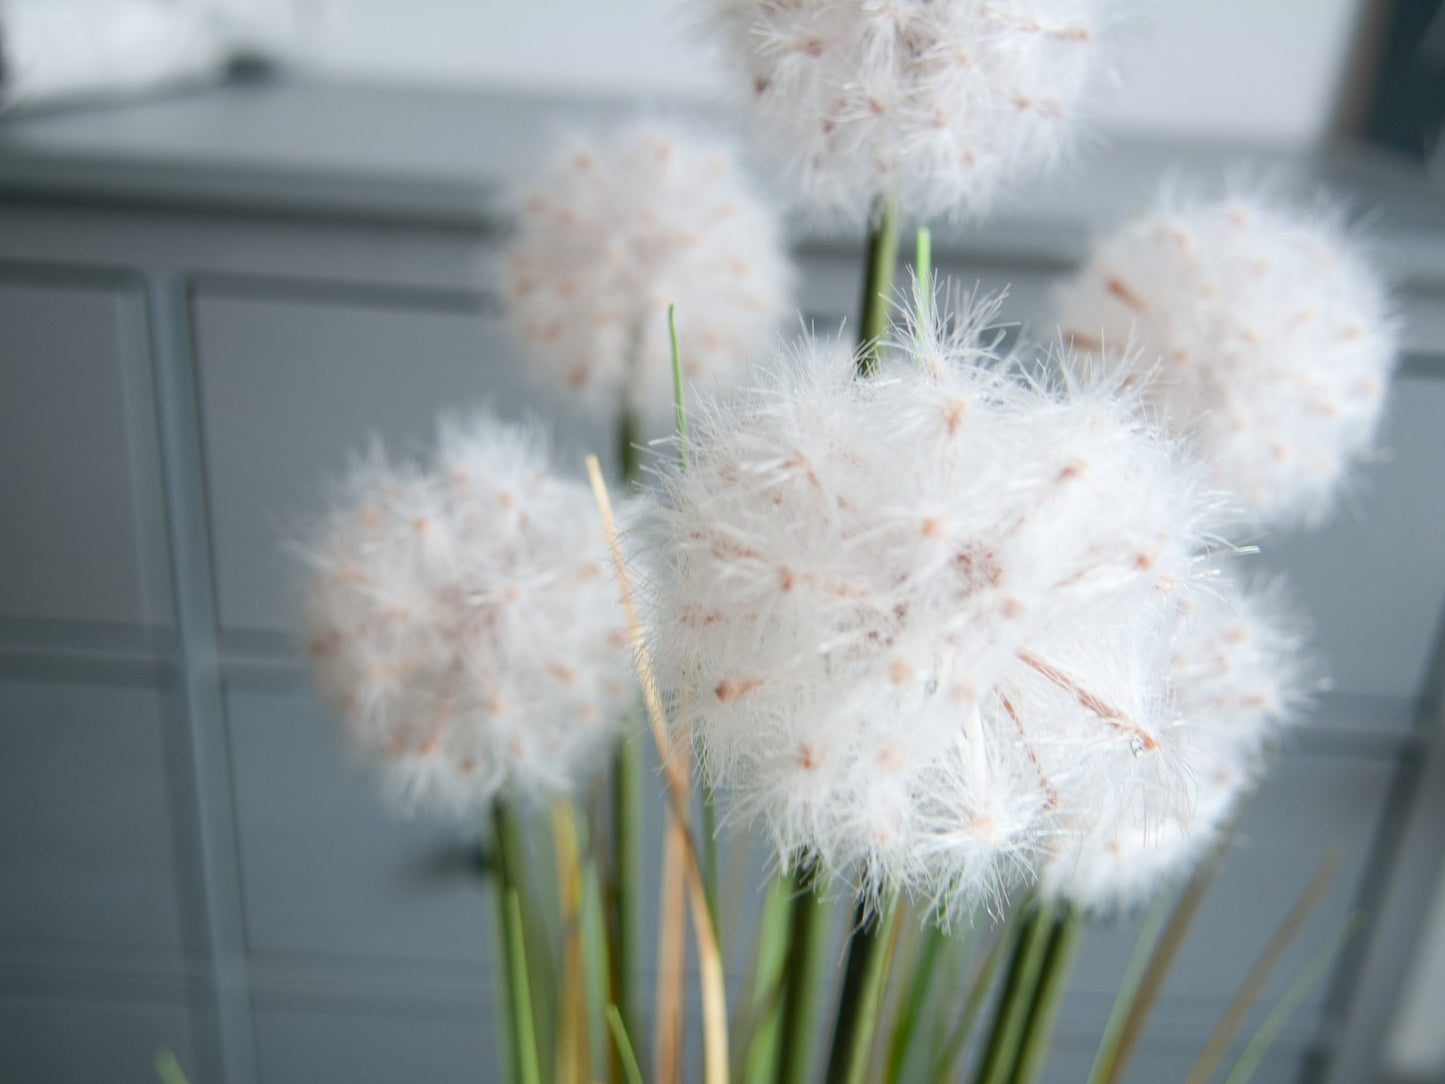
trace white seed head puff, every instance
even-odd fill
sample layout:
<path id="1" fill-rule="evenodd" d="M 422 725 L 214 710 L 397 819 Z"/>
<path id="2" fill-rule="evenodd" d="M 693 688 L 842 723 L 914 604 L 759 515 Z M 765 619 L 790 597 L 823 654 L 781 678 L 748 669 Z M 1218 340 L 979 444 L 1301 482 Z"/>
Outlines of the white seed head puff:
<path id="1" fill-rule="evenodd" d="M 1055 161 L 1071 142 L 1088 93 L 1100 72 L 1104 0 L 769 0 L 712 0 L 706 6 L 746 84 L 761 142 L 787 165 L 809 207 L 861 218 L 874 196 L 898 191 L 906 214 L 926 219 L 945 213 L 981 214 L 1004 186 L 1026 179 Z"/>
<path id="2" fill-rule="evenodd" d="M 1100 613 L 1135 615 L 1147 625 L 1188 596 L 1205 531 L 1207 503 L 1177 456 L 1141 424 L 1114 387 L 1096 383 L 1044 384 L 997 356 L 981 333 L 991 309 L 927 316 L 889 348 L 879 377 L 859 381 L 849 350 L 810 341 L 779 361 L 731 405 L 704 404 L 690 419 L 690 467 L 665 477 L 648 547 L 662 556 L 647 591 L 651 645 L 681 728 L 696 739 L 706 770 L 740 817 L 764 819 L 785 861 L 810 853 L 832 874 L 875 889 L 892 882 L 948 908 L 992 898 L 1032 867 L 1061 812 L 1051 774 L 1149 757 L 1159 747 L 1156 694 L 1138 684 L 1158 672 L 1127 658 L 1147 637 L 1103 634 Z"/>
<path id="3" fill-rule="evenodd" d="M 673 395 L 667 306 L 676 304 L 680 354 L 687 380 L 698 387 L 721 390 L 746 374 L 746 357 L 772 340 L 791 305 L 793 271 L 783 248 L 777 216 L 744 179 L 728 146 L 647 124 L 603 137 L 576 137 L 561 147 L 548 168 L 516 197 L 517 233 L 506 254 L 504 290 L 511 323 L 536 372 L 579 398 L 588 409 L 614 419 L 624 407 L 639 414 L 651 430 L 665 430 L 672 416 Z"/>
<path id="4" fill-rule="evenodd" d="M 1077 349 L 1112 355 L 1126 347 L 1135 380 L 1147 381 L 1147 398 L 1172 431 L 1188 439 L 1211 470 L 1215 485 L 1234 494 L 1244 513 L 1257 525 L 1317 522 L 1327 514 L 1350 464 L 1372 448 L 1397 350 L 1396 326 L 1382 282 L 1329 209 L 1297 209 L 1261 196 L 1240 195 L 1213 202 L 1192 203 L 1166 199 L 1159 209 L 1105 239 L 1083 271 L 1059 295 L 1060 320 Z"/>
<path id="5" fill-rule="evenodd" d="M 305 602 L 310 654 L 323 689 L 338 711 L 357 749 L 382 766 L 385 785 L 401 805 L 459 815 L 480 808 L 506 784 L 525 796 L 563 792 L 589 772 L 596 756 L 618 735 L 620 715 L 631 687 L 623 617 L 600 528 L 587 487 L 548 472 L 542 439 L 535 431 L 483 417 L 442 424 L 434 460 L 424 465 L 393 465 L 378 448 L 356 465 L 306 551 L 313 573 Z"/>
<path id="6" fill-rule="evenodd" d="M 1248 589 L 1221 583 L 1219 592 L 1202 594 L 1181 611 L 1165 656 L 1169 689 L 1177 719 L 1170 736 L 1189 780 L 1188 798 L 1146 817 L 1105 820 L 1085 814 L 1057 838 L 1055 853 L 1043 864 L 1042 883 L 1046 893 L 1094 912 L 1109 913 L 1146 905 L 1160 890 L 1187 876 L 1227 825 L 1239 802 L 1245 799 L 1264 770 L 1267 752 L 1284 728 L 1295 721 L 1308 696 L 1310 667 L 1298 623 L 1283 607 L 1278 586 Z"/>

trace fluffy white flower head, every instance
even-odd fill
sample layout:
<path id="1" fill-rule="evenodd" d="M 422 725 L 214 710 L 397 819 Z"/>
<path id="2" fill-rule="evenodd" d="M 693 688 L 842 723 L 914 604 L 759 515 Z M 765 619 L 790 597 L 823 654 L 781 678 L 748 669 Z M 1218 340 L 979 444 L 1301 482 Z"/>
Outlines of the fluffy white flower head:
<path id="1" fill-rule="evenodd" d="M 1171 430 L 1187 438 L 1210 468 L 1216 485 L 1235 494 L 1244 511 L 1257 524 L 1316 522 L 1326 515 L 1350 463 L 1372 448 L 1398 346 L 1389 299 L 1379 278 L 1329 209 L 1299 210 L 1260 196 L 1240 195 L 1213 202 L 1189 203 L 1172 200 L 1103 241 L 1082 273 L 1059 293 L 1060 320 L 1076 347 L 1105 355 L 1127 347 L 1135 379 L 1147 382 L 1147 397 Z"/>
<path id="2" fill-rule="evenodd" d="M 992 897 L 1030 869 L 1055 829 L 1064 784 L 1083 775 L 1101 782 L 1076 794 L 1139 795 L 1170 770 L 1152 628 L 1188 594 L 1203 536 L 1204 501 L 1188 472 L 1107 384 L 1050 385 L 1030 379 L 993 350 L 988 307 L 926 318 L 891 347 L 879 377 L 860 381 L 848 350 L 807 341 L 731 404 L 704 406 L 690 421 L 690 467 L 665 479 L 650 548 L 663 556 L 649 589 L 652 650 L 674 700 L 676 720 L 698 742 L 705 769 L 740 817 L 764 820 L 784 861 L 809 853 L 831 874 L 875 888 L 892 882 L 947 908 Z"/>
<path id="3" fill-rule="evenodd" d="M 782 246 L 777 216 L 740 174 L 730 148 L 657 126 L 641 126 L 603 137 L 572 139 L 517 200 L 517 233 L 507 253 L 504 289 L 512 325 L 538 373 L 579 397 L 588 408 L 611 418 L 625 407 L 663 431 L 671 418 L 673 397 L 667 305 L 677 305 L 680 355 L 688 381 L 702 388 L 722 389 L 743 377 L 747 357 L 773 338 L 791 304 L 793 272 Z"/>
<path id="4" fill-rule="evenodd" d="M 1302 635 L 1281 602 L 1279 588 L 1247 589 L 1221 584 L 1219 592 L 1204 594 L 1182 610 L 1167 658 L 1169 690 L 1181 724 L 1174 731 L 1179 755 L 1192 782 L 1192 800 L 1172 805 L 1156 817 L 1108 820 L 1087 816 L 1058 837 L 1054 852 L 1043 866 L 1042 881 L 1046 893 L 1091 911 L 1108 913 L 1145 905 L 1163 888 L 1187 876 L 1222 832 L 1263 771 L 1267 751 L 1285 727 L 1294 722 L 1307 697 L 1309 668 Z"/>
<path id="5" fill-rule="evenodd" d="M 874 196 L 899 192 L 905 212 L 923 219 L 946 213 L 981 214 L 1002 189 L 1053 163 L 1071 142 L 1089 90 L 1101 67 L 1102 0 L 885 0 L 713 0 L 707 6 L 747 84 L 761 141 L 788 166 L 809 206 L 861 218 Z"/>
<path id="6" fill-rule="evenodd" d="M 424 465 L 392 465 L 378 449 L 356 464 L 308 549 L 313 575 L 305 601 L 309 648 L 318 677 L 360 751 L 381 764 L 386 786 L 402 805 L 461 815 L 482 806 L 506 784 L 524 795 L 565 792 L 619 732 L 619 719 L 630 685 L 621 608 L 609 574 L 606 547 L 587 488 L 549 472 L 539 434 L 483 416 L 466 423 L 442 424 L 435 459 Z"/>

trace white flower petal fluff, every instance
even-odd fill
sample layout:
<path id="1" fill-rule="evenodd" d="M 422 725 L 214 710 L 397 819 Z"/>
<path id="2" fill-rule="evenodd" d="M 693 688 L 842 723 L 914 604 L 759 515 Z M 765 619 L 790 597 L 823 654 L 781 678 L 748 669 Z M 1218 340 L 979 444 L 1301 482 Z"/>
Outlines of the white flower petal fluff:
<path id="1" fill-rule="evenodd" d="M 990 309 L 928 317 L 890 348 L 879 376 L 860 381 L 848 349 L 807 341 L 732 404 L 704 406 L 690 420 L 690 468 L 666 476 L 648 547 L 659 556 L 648 590 L 652 648 L 681 728 L 697 741 L 706 772 L 732 802 L 735 815 L 765 820 L 785 861 L 812 854 L 829 873 L 875 888 L 889 881 L 948 907 L 995 897 L 1043 854 L 1062 813 L 1063 785 L 1080 776 L 1104 778 L 1076 793 L 1120 795 L 1120 809 L 1169 775 L 1160 669 L 1148 661 L 1161 639 L 1150 634 L 1192 591 L 1210 505 L 1178 456 L 1143 425 L 1113 385 L 1047 385 L 995 355 L 980 332 Z"/>
<path id="2" fill-rule="evenodd" d="M 517 232 L 506 254 L 504 291 L 512 326 L 538 374 L 580 398 L 585 407 L 613 419 L 625 408 L 638 414 L 652 431 L 666 431 L 672 415 L 673 393 L 667 306 L 676 304 L 680 356 L 688 381 L 717 391 L 743 378 L 747 356 L 772 340 L 792 302 L 793 273 L 782 244 L 777 216 L 741 175 L 729 147 L 654 125 L 643 125 L 605 136 L 575 138 L 560 148 L 551 165 L 516 198 Z"/>
<path id="3" fill-rule="evenodd" d="M 307 550 L 313 574 L 305 601 L 309 648 L 318 678 L 361 752 L 381 763 L 386 787 L 406 808 L 419 807 L 460 815 L 482 806 L 506 784 L 527 795 L 563 792 L 591 771 L 594 758 L 619 734 L 619 717 L 631 689 L 623 615 L 610 574 L 605 543 L 587 487 L 551 474 L 537 432 L 481 417 L 442 425 L 434 460 L 424 465 L 392 464 L 378 448 L 356 464 Z"/>
<path id="4" fill-rule="evenodd" d="M 1209 467 L 1216 485 L 1235 494 L 1243 512 L 1256 524 L 1316 523 L 1327 514 L 1349 465 L 1372 448 L 1397 350 L 1396 325 L 1383 283 L 1329 209 L 1302 210 L 1260 196 L 1242 195 L 1211 202 L 1166 201 L 1159 209 L 1103 240 L 1085 269 L 1059 292 L 1060 320 L 1076 348 L 1116 357 L 1126 349 L 1134 379 L 1145 383 L 1147 399 L 1172 431 L 1187 438 Z"/>
<path id="5" fill-rule="evenodd" d="M 906 213 L 924 219 L 951 212 L 973 215 L 984 211 L 1004 186 L 1023 180 L 1052 163 L 1071 142 L 1087 93 L 1100 71 L 1104 0 L 801 0 L 712 0 L 706 7 L 746 81 L 761 141 L 787 164 L 809 206 L 861 218 L 873 197 L 899 191 Z"/>
<path id="6" fill-rule="evenodd" d="M 1246 589 L 1223 584 L 1219 593 L 1204 594 L 1183 610 L 1167 654 L 1169 689 L 1179 721 L 1173 733 L 1177 751 L 1192 781 L 1192 801 L 1175 804 L 1156 817 L 1109 819 L 1086 815 L 1058 837 L 1055 852 L 1043 866 L 1044 892 L 1090 911 L 1108 913 L 1147 904 L 1158 891 L 1188 876 L 1226 826 L 1241 801 L 1245 800 L 1265 768 L 1266 752 L 1284 728 L 1296 720 L 1309 692 L 1311 668 L 1297 621 L 1282 604 L 1278 586 Z"/>

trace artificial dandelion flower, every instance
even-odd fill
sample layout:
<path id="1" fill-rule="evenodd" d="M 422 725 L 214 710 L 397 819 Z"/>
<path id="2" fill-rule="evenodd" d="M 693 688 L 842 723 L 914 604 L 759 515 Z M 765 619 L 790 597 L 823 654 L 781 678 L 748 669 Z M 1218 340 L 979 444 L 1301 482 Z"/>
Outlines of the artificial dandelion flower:
<path id="1" fill-rule="evenodd" d="M 1063 814 L 1060 785 L 1082 772 L 1118 772 L 1106 784 L 1121 792 L 1148 785 L 1169 769 L 1156 667 L 1143 658 L 1160 643 L 1150 632 L 1191 595 L 1208 535 L 1209 502 L 1179 456 L 1146 427 L 1117 388 L 1100 382 L 1050 383 L 1000 356 L 983 330 L 992 311 L 986 306 L 944 317 L 928 312 L 893 343 L 877 379 L 857 380 L 850 351 L 825 343 L 803 343 L 730 404 L 704 406 L 690 420 L 690 467 L 665 478 L 656 517 L 650 600 L 653 651 L 673 697 L 678 725 L 699 745 L 705 771 L 732 801 L 734 816 L 763 819 L 786 861 L 804 852 L 867 891 L 892 882 L 948 906 L 994 896 L 1035 863 Z"/>
<path id="2" fill-rule="evenodd" d="M 547 170 L 517 197 L 517 233 L 506 254 L 504 291 L 512 325 L 538 373 L 577 396 L 588 408 L 612 419 L 627 410 L 643 419 L 653 431 L 665 430 L 673 408 L 671 357 L 666 312 L 669 304 L 677 305 L 680 352 L 686 380 L 700 388 L 721 390 L 744 376 L 747 356 L 774 337 L 791 302 L 792 270 L 781 244 L 778 218 L 741 175 L 729 148 L 656 126 L 641 126 L 604 138 L 577 138 L 563 146 Z"/>
<path id="3" fill-rule="evenodd" d="M 1203 594 L 1180 612 L 1177 629 L 1166 652 L 1168 688 L 1177 722 L 1171 731 L 1177 755 L 1187 768 L 1190 799 L 1141 817 L 1101 819 L 1081 803 L 1074 807 L 1084 816 L 1057 837 L 1055 852 L 1043 866 L 1044 891 L 1090 911 L 1109 912 L 1146 904 L 1159 890 L 1187 876 L 1217 839 L 1263 772 L 1268 749 L 1296 717 L 1308 694 L 1310 668 L 1296 621 L 1281 607 L 1278 587 L 1247 590 L 1223 585 L 1221 592 Z"/>
<path id="4" fill-rule="evenodd" d="M 1099 357 L 1127 348 L 1131 379 L 1145 384 L 1148 402 L 1172 431 L 1188 439 L 1210 469 L 1216 485 L 1233 493 L 1256 524 L 1314 523 L 1326 516 L 1349 466 L 1370 450 L 1378 427 L 1397 350 L 1396 326 L 1382 281 L 1329 209 L 1304 210 L 1243 194 L 1214 203 L 1171 202 L 1106 239 L 1082 272 L 1059 293 L 1060 320 L 1075 347 Z"/>
<path id="5" fill-rule="evenodd" d="M 630 682 L 623 618 L 588 489 L 550 473 L 538 434 L 481 416 L 467 423 L 442 424 L 434 460 L 424 465 L 392 464 L 378 448 L 355 466 L 307 552 L 313 572 L 305 606 L 310 653 L 322 687 L 336 706 L 357 748 L 382 764 L 385 784 L 402 805 L 458 814 L 477 809 L 508 784 L 523 794 L 566 792 L 616 737 Z"/>
<path id="6" fill-rule="evenodd" d="M 858 217 L 876 196 L 899 193 L 904 211 L 923 219 L 948 212 L 981 213 L 1004 187 L 1025 179 L 1055 161 L 1072 141 L 1089 92 L 1101 69 L 1102 0 L 797 0 L 715 0 L 707 6 L 746 80 L 761 141 L 787 164 L 809 206 Z"/>

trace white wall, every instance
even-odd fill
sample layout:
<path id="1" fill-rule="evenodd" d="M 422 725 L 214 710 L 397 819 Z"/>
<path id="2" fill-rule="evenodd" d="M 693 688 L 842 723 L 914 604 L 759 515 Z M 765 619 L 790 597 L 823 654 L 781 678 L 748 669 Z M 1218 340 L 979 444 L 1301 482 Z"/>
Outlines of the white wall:
<path id="1" fill-rule="evenodd" d="M 703 97 L 721 90 L 723 81 L 689 22 L 698 5 L 692 0 L 295 0 L 301 5 L 323 4 L 327 16 L 313 24 L 306 49 L 309 64 L 327 71 L 408 81 L 513 87 L 529 89 Z M 1122 86 L 1106 110 L 1106 125 L 1120 130 L 1303 143 L 1327 131 L 1364 0 L 1125 0 L 1131 11 L 1120 68 Z"/>

